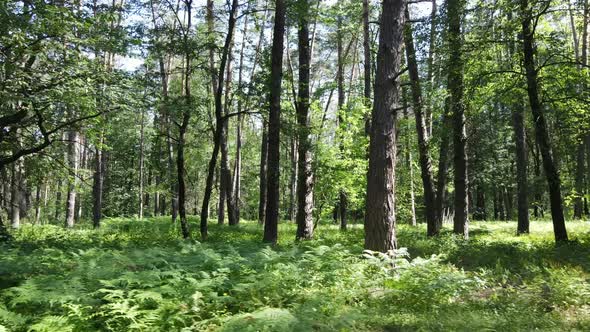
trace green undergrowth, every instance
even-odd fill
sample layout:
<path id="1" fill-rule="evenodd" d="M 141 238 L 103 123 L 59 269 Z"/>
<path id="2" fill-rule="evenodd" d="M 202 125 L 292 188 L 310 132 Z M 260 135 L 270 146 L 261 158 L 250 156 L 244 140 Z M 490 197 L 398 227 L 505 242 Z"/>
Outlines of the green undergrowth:
<path id="1" fill-rule="evenodd" d="M 280 224 L 280 243 L 273 248 L 260 242 L 262 230 L 255 222 L 245 222 L 235 227 L 211 225 L 209 241 L 181 240 L 176 227 L 162 218 L 149 220 L 113 219 L 106 221 L 99 231 L 83 225 L 71 231 L 55 226 L 26 226 L 14 233 L 14 241 L 0 246 L 0 331 L 531 331 L 590 331 L 590 222 L 569 222 L 568 227 L 573 242 L 555 247 L 553 241 L 551 223 L 533 222 L 530 235 L 516 237 L 514 222 L 485 222 L 471 224 L 471 238 L 466 241 L 455 237 L 447 230 L 434 240 L 425 236 L 425 228 L 399 225 L 398 239 L 402 248 L 395 259 L 362 251 L 362 226 L 354 225 L 345 233 L 333 225 L 319 224 L 314 241 L 294 243 L 294 224 Z M 192 230 L 198 230 L 196 220 L 191 219 Z"/>

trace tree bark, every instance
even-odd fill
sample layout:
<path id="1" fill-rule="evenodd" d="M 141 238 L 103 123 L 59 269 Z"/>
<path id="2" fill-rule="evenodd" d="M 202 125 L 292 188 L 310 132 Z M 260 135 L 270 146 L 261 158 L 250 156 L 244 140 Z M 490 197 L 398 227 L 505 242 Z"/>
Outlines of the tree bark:
<path id="1" fill-rule="evenodd" d="M 406 25 L 404 35 L 408 72 L 410 77 L 414 116 L 418 141 L 419 155 L 422 182 L 424 191 L 424 200 L 425 214 L 427 225 L 427 232 L 428 236 L 433 236 L 438 234 L 440 230 L 437 226 L 435 204 L 436 197 L 432 171 L 432 164 L 429 152 L 429 141 L 428 126 L 425 121 L 423 111 L 423 104 L 422 93 L 414 44 L 412 28 L 410 21 L 409 12 L 407 6 L 405 12 Z"/>
<path id="2" fill-rule="evenodd" d="M 548 184 L 552 217 L 555 237 L 556 242 L 562 242 L 568 240 L 563 209 L 561 193 L 561 183 L 558 171 L 553 159 L 550 140 L 546 122 L 539 97 L 538 86 L 538 73 L 535 67 L 534 50 L 534 31 L 532 25 L 533 18 L 531 9 L 527 0 L 520 0 L 520 5 L 522 25 L 524 65 L 526 71 L 527 87 L 530 107 L 533 115 L 536 139 L 538 143 Z"/>
<path id="3" fill-rule="evenodd" d="M 263 241 L 275 244 L 278 238 L 279 201 L 280 151 L 280 124 L 282 71 L 286 8 L 285 0 L 275 0 L 275 20 L 273 34 L 273 41 L 271 53 L 270 101 L 268 136 L 267 200 Z"/>
<path id="4" fill-rule="evenodd" d="M 20 221 L 21 217 L 20 212 L 20 202 L 22 198 L 22 190 L 21 186 L 22 182 L 22 170 L 24 163 L 22 157 L 12 164 L 11 191 L 10 207 L 11 215 L 11 227 L 15 229 L 20 228 Z"/>
<path id="5" fill-rule="evenodd" d="M 185 171 L 184 151 L 185 145 L 185 135 L 190 121 L 192 104 L 191 85 L 191 50 L 189 46 L 189 35 L 191 30 L 192 20 L 192 0 L 185 0 L 187 16 L 187 25 L 184 34 L 184 48 L 186 49 L 184 75 L 184 99 L 186 104 L 182 116 L 182 121 L 179 127 L 179 135 L 177 145 L 177 158 L 176 162 L 177 166 L 178 194 L 178 211 L 180 219 L 180 225 L 182 234 L 184 239 L 190 238 L 190 231 L 186 213 L 186 194 Z"/>
<path id="6" fill-rule="evenodd" d="M 449 157 L 450 137 L 449 132 L 451 128 L 451 117 L 449 113 L 450 109 L 450 96 L 445 99 L 444 111 L 442 118 L 442 125 L 441 138 L 439 150 L 439 155 L 438 170 L 436 188 L 435 212 L 436 214 L 436 225 L 435 230 L 438 234 L 442 228 L 444 213 L 444 205 L 446 198 L 446 186 L 448 178 Z"/>
<path id="7" fill-rule="evenodd" d="M 68 135 L 69 140 L 68 149 L 68 161 L 71 174 L 71 177 L 68 182 L 68 193 L 66 207 L 66 215 L 65 228 L 73 228 L 75 221 L 75 207 L 76 197 L 78 168 L 79 164 L 78 155 L 78 142 L 79 136 L 78 132 L 74 131 L 70 131 Z"/>
<path id="8" fill-rule="evenodd" d="M 382 4 L 382 11 L 380 23 L 379 49 L 377 59 L 374 106 L 372 112 L 371 130 L 369 152 L 369 166 L 367 180 L 367 191 L 365 223 L 365 238 L 364 245 L 365 249 L 383 252 L 396 249 L 397 245 L 395 225 L 396 221 L 395 208 L 395 185 L 396 139 L 395 135 L 397 114 L 396 110 L 399 106 L 399 90 L 400 86 L 399 77 L 401 73 L 400 65 L 402 54 L 405 2 L 398 0 L 384 0 Z"/>
<path id="9" fill-rule="evenodd" d="M 313 210 L 313 175 L 310 130 L 310 116 L 309 112 L 310 96 L 310 66 L 311 60 L 309 34 L 309 0 L 300 0 L 300 8 L 302 11 L 299 16 L 298 44 L 299 54 L 299 76 L 298 99 L 297 115 L 298 157 L 297 211 L 296 218 L 297 223 L 296 240 L 312 239 L 314 227 L 312 214 Z"/>
<path id="10" fill-rule="evenodd" d="M 268 150 L 268 138 L 267 125 L 263 119 L 262 124 L 261 155 L 259 170 L 259 201 L 258 218 L 259 224 L 263 225 L 265 220 L 266 208 L 266 201 L 267 197 L 266 193 L 267 187 L 267 172 Z"/>
<path id="11" fill-rule="evenodd" d="M 219 225 L 223 225 L 225 217 L 224 204 L 227 203 L 228 220 L 231 219 L 232 210 L 233 206 L 230 202 L 232 193 L 231 192 L 232 174 L 229 166 L 228 145 L 228 120 L 223 122 L 220 138 L 220 150 L 221 154 L 220 167 L 220 186 L 219 199 L 218 222 Z M 225 99 L 223 107 L 223 115 L 226 116 L 229 112 L 231 105 L 231 93 L 232 69 L 232 58 L 233 41 L 232 39 L 228 52 L 228 57 L 226 69 L 225 90 Z"/>
<path id="12" fill-rule="evenodd" d="M 345 56 L 343 46 L 342 17 L 340 15 L 337 19 L 337 51 L 338 55 L 337 74 L 338 114 L 338 126 L 340 131 L 344 133 L 344 115 L 346 98 L 344 84 L 344 66 Z M 339 192 L 338 212 L 337 214 L 340 219 L 340 230 L 347 230 L 347 194 L 345 188 L 341 188 Z M 340 142 L 340 146 L 339 148 L 343 159 L 344 157 L 344 147 L 343 142 Z"/>
<path id="13" fill-rule="evenodd" d="M 364 101 L 365 107 L 370 108 L 371 106 L 371 66 L 372 62 L 370 42 L 371 42 L 370 38 L 369 17 L 370 10 L 369 5 L 369 0 L 363 0 L 363 12 L 362 16 L 363 26 L 363 46 L 364 62 L 363 66 L 364 72 Z M 365 122 L 365 134 L 368 136 L 370 132 L 370 115 L 368 112 Z"/>
<path id="14" fill-rule="evenodd" d="M 236 144 L 235 167 L 232 188 L 234 200 L 234 209 L 235 216 L 238 221 L 240 220 L 241 190 L 242 147 L 242 129 L 243 121 L 241 113 L 243 109 L 243 98 L 238 98 L 237 107 L 238 117 L 237 115 L 236 134 Z M 243 77 L 244 57 L 244 53 L 246 42 L 246 38 L 244 38 L 241 47 L 239 60 L 238 83 L 238 87 L 239 91 L 243 91 Z M 248 28 L 249 16 L 246 16 L 244 20 L 243 31 L 244 36 L 247 36 Z M 254 62 L 254 66 L 256 66 L 257 58 Z M 248 5 L 248 10 L 250 9 L 250 5 Z M 258 53 L 258 45 L 256 51 Z M 260 39 L 258 43 L 260 46 Z"/>
<path id="15" fill-rule="evenodd" d="M 455 188 L 454 207 L 455 212 L 453 229 L 454 233 L 462 235 L 466 240 L 468 236 L 468 171 L 466 147 L 465 108 L 463 97 L 463 71 L 464 63 L 462 57 L 462 43 L 461 22 L 464 9 L 463 0 L 449 0 L 447 4 L 448 8 L 448 33 L 450 53 L 449 58 L 449 72 L 448 83 L 449 93 L 451 100 L 451 111 L 453 118 L 454 173 L 454 184 Z"/>

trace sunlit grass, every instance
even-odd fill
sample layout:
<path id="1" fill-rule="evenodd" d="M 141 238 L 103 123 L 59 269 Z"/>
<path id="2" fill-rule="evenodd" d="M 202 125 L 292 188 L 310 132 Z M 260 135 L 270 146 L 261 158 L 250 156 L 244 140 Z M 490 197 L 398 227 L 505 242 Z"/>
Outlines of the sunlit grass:
<path id="1" fill-rule="evenodd" d="M 567 222 L 571 243 L 558 246 L 554 245 L 551 222 L 531 222 L 531 235 L 515 236 L 516 222 L 479 222 L 470 224 L 471 238 L 464 240 L 452 235 L 447 224 L 439 238 L 425 237 L 425 226 L 398 225 L 399 246 L 408 248 L 409 259 L 398 260 L 393 270 L 389 261 L 362 258 L 363 229 L 361 224 L 352 224 L 346 233 L 330 222 L 319 223 L 313 241 L 295 242 L 295 224 L 284 222 L 279 225 L 279 244 L 274 247 L 261 243 L 262 228 L 256 221 L 244 221 L 237 227 L 210 225 L 210 238 L 204 243 L 199 242 L 197 218 L 190 218 L 193 240 L 182 241 L 178 227 L 167 218 L 138 220 L 118 218 L 104 221 L 102 229 L 94 230 L 87 223 L 67 231 L 59 226 L 25 226 L 14 232 L 14 242 L 0 246 L 0 330 L 17 331 L 130 331 L 315 331 L 467 331 L 590 330 L 590 222 Z"/>

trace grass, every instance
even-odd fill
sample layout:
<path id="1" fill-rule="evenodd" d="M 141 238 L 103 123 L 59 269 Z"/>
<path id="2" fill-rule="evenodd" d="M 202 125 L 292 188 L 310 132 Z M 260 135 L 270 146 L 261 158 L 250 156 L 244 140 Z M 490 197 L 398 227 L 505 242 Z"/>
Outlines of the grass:
<path id="1" fill-rule="evenodd" d="M 320 224 L 313 241 L 295 244 L 295 225 L 284 223 L 279 226 L 279 246 L 270 247 L 260 242 L 262 230 L 255 222 L 244 222 L 238 227 L 210 225 L 210 239 L 204 243 L 180 240 L 178 229 L 163 218 L 141 221 L 126 219 L 109 219 L 98 232 L 83 226 L 68 231 L 56 226 L 26 226 L 13 233 L 15 241 L 0 246 L 0 331 L 365 331 L 590 331 L 590 222 L 568 222 L 571 243 L 555 247 L 550 222 L 532 222 L 531 235 L 516 237 L 514 222 L 480 222 L 470 224 L 472 237 L 467 241 L 455 237 L 447 231 L 435 239 L 425 237 L 425 228 L 399 225 L 398 237 L 400 245 L 407 248 L 407 257 L 390 258 L 362 253 L 363 226 L 353 225 L 348 232 L 340 232 L 335 225 Z M 190 225 L 197 230 L 194 218 Z"/>

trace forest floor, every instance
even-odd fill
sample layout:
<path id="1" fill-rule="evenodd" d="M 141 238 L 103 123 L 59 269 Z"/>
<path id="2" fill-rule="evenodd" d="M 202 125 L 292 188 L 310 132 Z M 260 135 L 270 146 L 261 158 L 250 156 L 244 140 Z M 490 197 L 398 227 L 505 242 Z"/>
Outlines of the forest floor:
<path id="1" fill-rule="evenodd" d="M 254 222 L 245 222 L 236 227 L 212 225 L 207 243 L 181 240 L 177 230 L 164 218 L 141 221 L 126 219 L 108 219 L 99 231 L 83 226 L 70 231 L 58 226 L 26 226 L 15 232 L 13 243 L 0 245 L 0 331 L 397 331 L 590 331 L 590 222 L 568 222 L 571 243 L 555 247 L 550 222 L 532 222 L 530 236 L 515 237 L 515 222 L 480 222 L 471 224 L 471 240 L 456 239 L 447 229 L 438 239 L 426 238 L 424 226 L 399 225 L 398 242 L 410 256 L 393 260 L 362 253 L 363 234 L 361 225 L 353 225 L 349 231 L 341 233 L 335 225 L 319 224 L 314 241 L 294 243 L 295 224 L 282 223 L 279 230 L 280 243 L 274 249 L 260 242 L 262 229 Z M 196 220 L 191 219 L 192 230 L 197 230 Z"/>

